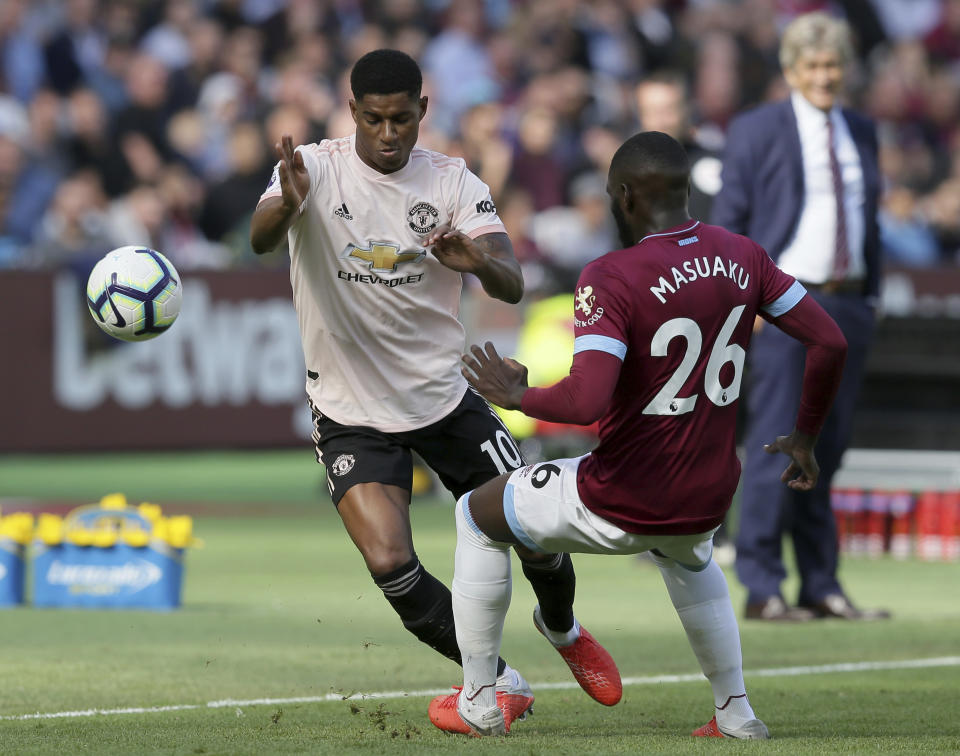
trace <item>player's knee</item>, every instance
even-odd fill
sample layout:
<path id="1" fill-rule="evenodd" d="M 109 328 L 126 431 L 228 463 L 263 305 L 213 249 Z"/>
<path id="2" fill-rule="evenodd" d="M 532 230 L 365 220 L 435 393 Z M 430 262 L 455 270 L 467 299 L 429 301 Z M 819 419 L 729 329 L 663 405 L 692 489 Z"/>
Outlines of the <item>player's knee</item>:
<path id="1" fill-rule="evenodd" d="M 392 573 L 410 562 L 414 557 L 413 552 L 406 548 L 402 548 L 381 545 L 367 549 L 360 550 L 369 571 L 374 578 Z"/>

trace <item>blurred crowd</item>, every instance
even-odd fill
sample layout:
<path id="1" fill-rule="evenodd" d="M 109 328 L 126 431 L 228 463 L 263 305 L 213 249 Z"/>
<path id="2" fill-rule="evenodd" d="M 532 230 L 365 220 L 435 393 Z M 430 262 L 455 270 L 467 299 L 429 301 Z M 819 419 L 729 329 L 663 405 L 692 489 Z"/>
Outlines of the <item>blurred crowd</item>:
<path id="1" fill-rule="evenodd" d="M 692 212 L 708 220 L 711 199 L 719 189 L 724 132 L 731 117 L 744 108 L 787 94 L 777 63 L 779 32 L 796 14 L 823 9 L 847 16 L 858 34 L 859 58 L 851 73 L 848 102 L 878 120 L 885 188 L 881 221 L 885 252 L 891 265 L 957 265 L 960 248 L 960 0 L 306 0 L 0 0 L 0 268 L 87 267 L 110 247 L 141 243 L 162 250 L 182 269 L 285 263 L 282 255 L 255 258 L 248 245 L 249 218 L 275 163 L 273 146 L 285 132 L 298 144 L 351 133 L 348 74 L 353 61 L 375 47 L 399 47 L 420 61 L 430 102 L 420 144 L 462 158 L 489 185 L 532 287 L 568 289 L 585 262 L 617 245 L 604 190 L 606 168 L 622 139 L 640 129 L 664 130 L 685 142 L 694 161 Z"/>

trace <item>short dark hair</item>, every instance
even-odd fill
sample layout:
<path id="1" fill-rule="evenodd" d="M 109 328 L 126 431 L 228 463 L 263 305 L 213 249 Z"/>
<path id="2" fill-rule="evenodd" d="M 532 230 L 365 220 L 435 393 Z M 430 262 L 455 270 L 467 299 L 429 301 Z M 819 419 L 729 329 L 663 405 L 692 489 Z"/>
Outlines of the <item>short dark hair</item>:
<path id="1" fill-rule="evenodd" d="M 419 97 L 422 89 L 422 73 L 416 62 L 408 55 L 402 51 L 390 49 L 378 49 L 364 55 L 356 63 L 351 71 L 350 80 L 351 89 L 355 99 L 359 100 L 368 94 L 388 95 L 400 92 L 406 93 L 413 97 Z"/>
<path id="2" fill-rule="evenodd" d="M 686 180 L 689 175 L 690 167 L 688 156 L 682 145 L 674 138 L 664 133 L 655 131 L 639 132 L 626 140 L 616 152 L 611 162 L 611 173 L 638 176 L 660 175 L 665 179 Z"/>

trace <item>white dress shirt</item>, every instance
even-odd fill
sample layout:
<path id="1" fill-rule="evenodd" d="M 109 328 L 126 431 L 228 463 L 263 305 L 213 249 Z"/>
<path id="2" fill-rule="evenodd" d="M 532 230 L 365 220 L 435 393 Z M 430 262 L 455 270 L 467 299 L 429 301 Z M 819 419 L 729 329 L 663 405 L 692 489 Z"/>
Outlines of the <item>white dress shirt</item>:
<path id="1" fill-rule="evenodd" d="M 795 232 L 778 259 L 778 267 L 802 281 L 817 284 L 836 279 L 833 273 L 837 216 L 829 153 L 827 117 L 831 119 L 836 137 L 835 147 L 843 181 L 849 261 L 845 279 L 861 279 L 866 275 L 863 251 L 865 232 L 864 208 L 865 196 L 863 173 L 858 152 L 840 108 L 835 105 L 828 114 L 812 105 L 799 92 L 791 93 L 791 101 L 796 117 L 801 146 L 804 183 L 803 206 Z"/>

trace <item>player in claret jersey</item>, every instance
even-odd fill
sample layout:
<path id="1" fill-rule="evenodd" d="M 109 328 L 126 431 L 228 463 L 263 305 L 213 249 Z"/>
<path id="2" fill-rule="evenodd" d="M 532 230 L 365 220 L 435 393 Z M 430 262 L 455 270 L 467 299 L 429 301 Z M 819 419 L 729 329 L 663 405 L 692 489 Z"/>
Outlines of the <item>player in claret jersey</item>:
<path id="1" fill-rule="evenodd" d="M 791 460 L 781 479 L 792 489 L 809 490 L 818 478 L 813 446 L 836 391 L 846 354 L 846 342 L 835 323 L 793 278 L 779 271 L 762 248 L 747 239 L 688 217 L 689 164 L 681 145 L 666 134 L 645 131 L 624 143 L 613 158 L 607 185 L 624 248 L 589 263 L 579 279 L 575 304 L 575 347 L 570 375 L 549 389 L 526 387 L 526 369 L 514 360 L 502 360 L 490 343 L 464 357 L 466 378 L 493 403 L 550 421 L 587 424 L 599 419 L 599 444 L 590 455 L 533 465 L 496 478 L 457 501 L 458 541 L 452 590 L 458 640 L 464 661 L 464 688 L 456 703 L 459 715 L 476 734 L 503 734 L 505 727 L 491 690 L 503 623 L 509 599 L 509 546 L 520 543 L 532 550 L 615 554 L 651 552 L 715 698 L 715 718 L 692 734 L 767 739 L 768 729 L 755 715 L 745 693 L 738 628 L 723 573 L 712 559 L 712 536 L 730 505 L 740 471 L 734 443 L 736 410 L 751 327 L 757 313 L 808 346 L 796 428 L 765 446 L 769 453 L 784 452 Z"/>
<path id="2" fill-rule="evenodd" d="M 455 497 L 524 462 L 514 442 L 489 405 L 469 387 L 459 372 L 465 333 L 457 317 L 464 272 L 477 276 L 488 295 L 515 304 L 523 294 L 522 276 L 487 186 L 466 168 L 463 160 L 415 147 L 428 98 L 421 96 L 422 75 L 415 61 L 398 50 L 378 50 L 361 57 L 352 70 L 350 107 L 356 126 L 355 135 L 294 148 L 289 136 L 276 146 L 280 159 L 250 223 L 252 247 L 263 254 L 288 237 L 293 295 L 306 362 L 306 388 L 314 418 L 317 459 L 326 466 L 329 492 L 373 579 L 411 634 L 459 664 L 450 591 L 423 567 L 415 553 L 409 513 L 413 451 L 419 453 Z M 580 637 L 572 610 L 575 576 L 569 554 L 538 554 L 521 546 L 516 549 L 536 595 L 545 628 L 570 636 L 568 655 L 575 652 L 576 670 L 590 673 L 580 682 L 590 695 L 608 706 L 620 699 L 620 679 L 612 659 L 591 637 Z M 495 694 L 507 724 L 529 711 L 534 699 L 525 679 L 499 659 Z M 438 702 L 429 709 L 432 722 L 446 730 L 468 731 L 454 710 Z"/>

